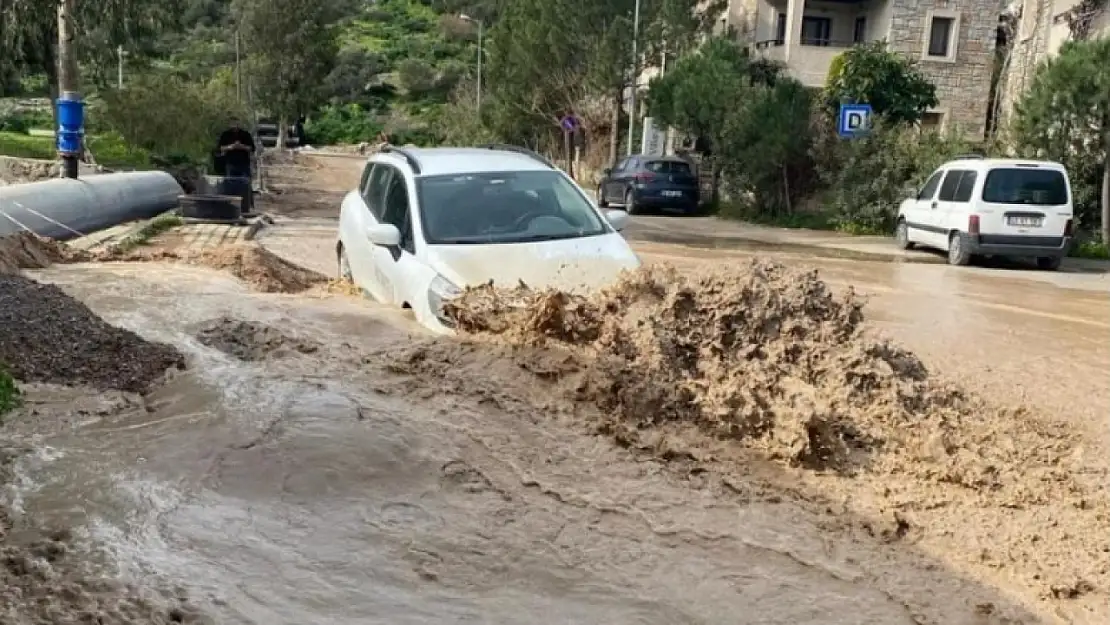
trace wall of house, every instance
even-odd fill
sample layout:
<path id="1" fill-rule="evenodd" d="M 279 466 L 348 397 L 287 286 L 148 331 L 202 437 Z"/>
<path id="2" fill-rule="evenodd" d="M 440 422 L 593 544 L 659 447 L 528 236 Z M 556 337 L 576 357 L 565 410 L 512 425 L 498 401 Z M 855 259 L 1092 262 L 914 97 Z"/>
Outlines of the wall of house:
<path id="1" fill-rule="evenodd" d="M 911 0 L 891 0 L 892 10 L 890 34 L 888 40 L 893 50 L 900 52 L 917 61 L 919 69 L 936 84 L 939 103 L 937 111 L 943 114 L 945 127 L 963 134 L 972 139 L 983 138 L 985 128 L 999 14 L 998 0 L 927 0 L 923 2 Z M 940 15 L 953 14 L 958 20 L 955 54 L 951 59 L 938 60 L 925 57 L 924 53 L 930 25 L 930 10 Z"/>
<path id="2" fill-rule="evenodd" d="M 1017 0 L 1010 10 L 1017 15 L 1011 48 L 1002 71 L 999 105 L 999 119 L 1003 127 L 1011 121 L 1015 106 L 1031 85 L 1036 69 L 1042 62 L 1058 53 L 1061 46 L 1071 38 L 1070 28 L 1063 16 L 1078 4 L 1080 0 Z M 1091 31 L 1094 36 L 1110 34 L 1110 11 L 1105 10 L 1092 20 Z"/>

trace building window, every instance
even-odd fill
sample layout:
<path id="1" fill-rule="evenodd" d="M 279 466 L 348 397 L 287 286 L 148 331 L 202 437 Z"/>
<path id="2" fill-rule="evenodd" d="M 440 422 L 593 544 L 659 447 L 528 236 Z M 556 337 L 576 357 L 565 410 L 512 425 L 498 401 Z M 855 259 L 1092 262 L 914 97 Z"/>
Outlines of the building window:
<path id="1" fill-rule="evenodd" d="M 928 131 L 941 131 L 943 126 L 944 116 L 942 112 L 931 111 L 923 114 L 923 115 L 920 121 L 920 129 Z"/>
<path id="2" fill-rule="evenodd" d="M 1039 5 L 1028 0 L 1023 0 L 1022 7 L 1019 19 L 1019 41 L 1027 41 L 1032 37 L 1035 30 L 1035 26 L 1039 16 L 1038 12 Z"/>
<path id="3" fill-rule="evenodd" d="M 955 11 L 949 11 L 936 10 L 928 12 L 924 37 L 923 56 L 926 60 L 951 62 L 955 60 L 959 28 L 959 16 Z"/>
<path id="4" fill-rule="evenodd" d="M 801 43 L 804 45 L 829 46 L 831 39 L 831 19 L 820 17 L 803 17 L 802 22 Z"/>
<path id="5" fill-rule="evenodd" d="M 786 13 L 779 13 L 777 20 L 775 40 L 776 45 L 783 45 L 786 37 L 787 17 Z"/>
<path id="6" fill-rule="evenodd" d="M 855 18 L 853 37 L 853 43 L 861 43 L 866 41 L 866 26 L 867 24 L 865 15 Z"/>

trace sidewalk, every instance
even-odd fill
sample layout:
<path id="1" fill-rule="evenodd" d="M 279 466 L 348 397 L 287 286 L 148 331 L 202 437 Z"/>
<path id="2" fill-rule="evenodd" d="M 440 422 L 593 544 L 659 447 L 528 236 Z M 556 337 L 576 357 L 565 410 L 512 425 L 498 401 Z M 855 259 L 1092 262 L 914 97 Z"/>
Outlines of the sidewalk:
<path id="1" fill-rule="evenodd" d="M 208 224 L 189 223 L 176 226 L 148 237 L 143 236 L 143 229 L 162 216 L 147 220 L 130 222 L 68 241 L 68 245 L 74 248 L 87 251 L 101 250 L 120 245 L 130 241 L 142 246 L 154 246 L 167 251 L 198 251 L 222 245 L 231 245 L 251 241 L 268 222 L 268 217 L 262 216 L 252 219 L 248 225 Z"/>

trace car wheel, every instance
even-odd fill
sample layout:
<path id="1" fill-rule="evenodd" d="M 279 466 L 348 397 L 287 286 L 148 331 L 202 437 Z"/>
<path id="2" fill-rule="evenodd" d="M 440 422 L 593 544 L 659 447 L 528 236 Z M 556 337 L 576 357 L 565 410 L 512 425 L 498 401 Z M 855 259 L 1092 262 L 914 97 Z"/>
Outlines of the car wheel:
<path id="1" fill-rule="evenodd" d="M 902 250 L 909 250 L 914 249 L 915 244 L 909 240 L 908 233 L 908 226 L 904 219 L 900 219 L 896 227 L 895 237 L 898 248 Z"/>
<path id="2" fill-rule="evenodd" d="M 348 282 L 353 283 L 353 277 L 346 251 L 345 249 L 341 247 L 338 256 L 338 273 L 339 279 Z"/>
<path id="3" fill-rule="evenodd" d="M 971 262 L 972 256 L 967 235 L 961 232 L 955 232 L 950 235 L 948 255 L 948 264 L 956 266 L 966 266 Z"/>
<path id="4" fill-rule="evenodd" d="M 1062 257 L 1037 257 L 1036 262 L 1038 269 L 1046 271 L 1055 271 L 1059 269 L 1062 263 L 1063 259 Z"/>
<path id="5" fill-rule="evenodd" d="M 603 187 L 599 185 L 597 192 L 597 198 L 598 206 L 602 208 L 606 208 L 609 206 L 608 202 L 604 199 Z"/>
<path id="6" fill-rule="evenodd" d="M 638 213 L 638 209 L 635 205 L 634 195 L 631 189 L 626 191 L 624 198 L 624 209 L 629 215 L 633 215 Z"/>

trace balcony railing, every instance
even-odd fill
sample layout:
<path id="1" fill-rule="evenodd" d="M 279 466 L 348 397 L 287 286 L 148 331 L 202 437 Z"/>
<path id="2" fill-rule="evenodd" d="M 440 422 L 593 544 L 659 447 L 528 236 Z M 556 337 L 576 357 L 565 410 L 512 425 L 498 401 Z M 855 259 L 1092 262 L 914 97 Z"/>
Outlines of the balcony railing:
<path id="1" fill-rule="evenodd" d="M 826 39 L 816 39 L 803 37 L 800 42 L 801 45 L 819 47 L 831 47 L 841 49 L 847 49 L 865 42 L 857 41 L 850 41 Z M 782 47 L 786 44 L 784 39 L 769 39 L 755 42 L 755 47 L 758 51 L 776 47 Z"/>

